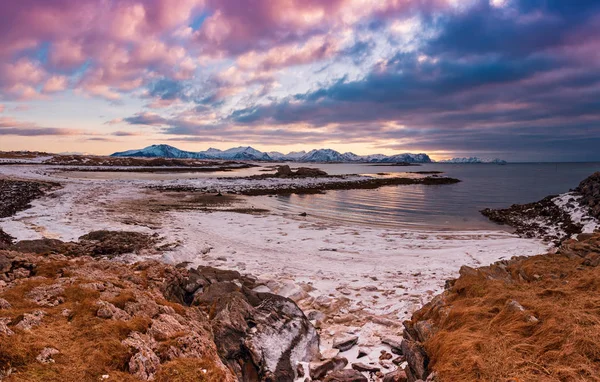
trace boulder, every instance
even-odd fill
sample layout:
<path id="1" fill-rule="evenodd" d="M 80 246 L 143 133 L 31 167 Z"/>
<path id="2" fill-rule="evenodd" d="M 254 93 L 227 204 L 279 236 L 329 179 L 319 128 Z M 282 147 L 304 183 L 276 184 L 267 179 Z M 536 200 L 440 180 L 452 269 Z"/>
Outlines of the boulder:
<path id="1" fill-rule="evenodd" d="M 160 365 L 160 359 L 153 350 L 156 348 L 156 342 L 150 336 L 135 332 L 122 342 L 122 343 L 127 346 L 138 351 L 128 361 L 129 372 L 139 379 L 145 381 L 152 380 Z"/>
<path id="2" fill-rule="evenodd" d="M 275 294 L 253 291 L 256 287 L 256 280 L 235 271 L 226 271 L 208 267 L 200 267 L 190 272 L 194 278 L 174 276 L 170 284 L 164 289 L 170 297 L 179 302 L 188 302 L 200 308 L 208 314 L 218 353 L 223 362 L 231 368 L 241 382 L 258 380 L 277 381 L 292 380 L 296 378 L 296 365 L 301 362 L 309 362 L 318 357 L 319 347 L 319 337 L 316 330 L 295 303 L 290 299 Z M 196 289 L 189 286 L 193 283 L 200 286 Z"/>
<path id="3" fill-rule="evenodd" d="M 405 357 L 408 364 L 407 368 L 405 370 L 408 380 L 408 381 L 425 380 L 428 374 L 428 370 L 429 358 L 425 350 L 421 344 L 413 340 L 405 339 L 402 343 L 402 352 Z"/>
<path id="4" fill-rule="evenodd" d="M 101 318 L 108 319 L 123 320 L 127 320 L 131 318 L 131 317 L 128 313 L 112 304 L 106 301 L 100 300 L 96 304 L 98 305 L 98 309 L 96 315 Z"/>
<path id="5" fill-rule="evenodd" d="M 364 372 L 375 373 L 379 371 L 380 371 L 380 367 L 358 362 L 360 363 L 353 363 L 352 365 L 352 369 L 353 369 L 360 372 Z"/>
<path id="6" fill-rule="evenodd" d="M 310 362 L 309 367 L 310 377 L 315 380 L 320 380 L 324 378 L 328 373 L 335 371 L 343 370 L 348 363 L 348 359 L 341 357 L 337 357 L 319 362 Z"/>
<path id="7" fill-rule="evenodd" d="M 289 165 L 282 165 L 284 166 L 280 166 L 277 168 L 276 175 L 278 177 L 288 177 L 293 175 L 293 173 Z"/>
<path id="8" fill-rule="evenodd" d="M 327 172 L 324 171 L 316 168 L 301 167 L 300 166 L 295 173 L 296 176 L 301 177 L 311 177 L 328 176 Z"/>
<path id="9" fill-rule="evenodd" d="M 344 370 L 335 371 L 327 375 L 323 382 L 368 382 L 368 379 L 361 373 L 355 370 L 351 369 L 346 369 Z"/>
<path id="10" fill-rule="evenodd" d="M 43 317 L 47 314 L 43 311 L 39 310 L 31 313 L 26 313 L 16 318 L 13 323 L 15 328 L 28 331 L 37 326 L 41 324 Z"/>
<path id="11" fill-rule="evenodd" d="M 350 349 L 357 344 L 358 340 L 358 336 L 347 336 L 343 337 L 335 338 L 333 342 L 333 348 L 339 349 L 339 350 L 343 352 L 346 351 Z"/>
<path id="12" fill-rule="evenodd" d="M 408 381 L 407 376 L 404 370 L 400 369 L 390 373 L 385 374 L 382 382 L 406 382 Z"/>

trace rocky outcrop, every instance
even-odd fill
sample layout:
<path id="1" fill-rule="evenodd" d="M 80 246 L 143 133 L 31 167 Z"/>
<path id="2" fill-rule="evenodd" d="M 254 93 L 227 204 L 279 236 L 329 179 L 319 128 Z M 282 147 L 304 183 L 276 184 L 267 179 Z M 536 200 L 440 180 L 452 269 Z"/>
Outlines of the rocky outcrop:
<path id="1" fill-rule="evenodd" d="M 190 270 L 185 277 L 173 280 L 166 288 L 171 299 L 202 308 L 209 316 L 219 354 L 225 363 L 233 370 L 240 381 L 266 380 L 271 381 L 290 381 L 296 378 L 296 365 L 300 362 L 307 362 L 318 356 L 319 338 L 315 329 L 292 300 L 273 294 L 252 291 L 257 287 L 254 279 L 234 271 L 224 271 L 209 267 L 199 267 Z"/>
<path id="2" fill-rule="evenodd" d="M 61 187 L 58 183 L 31 181 L 27 181 L 4 179 L 0 179 L 0 195 L 3 195 L 0 199 L 0 218 L 7 217 L 12 215 L 19 211 L 29 208 L 32 201 L 44 195 L 51 190 Z"/>
<path id="3" fill-rule="evenodd" d="M 508 225 L 515 228 L 515 233 L 520 236 L 529 238 L 536 237 L 559 245 L 564 241 L 578 234 L 586 232 L 591 232 L 596 228 L 600 227 L 600 181 L 600 172 L 597 172 L 581 182 L 577 188 L 571 192 L 556 196 L 549 196 L 537 202 L 525 204 L 515 204 L 505 209 L 493 209 L 487 208 L 479 211 L 485 216 L 496 223 Z"/>
<path id="4" fill-rule="evenodd" d="M 55 254 L 42 256 L 0 250 L 0 373 L 19 373 L 25 380 L 42 365 L 52 374 L 67 372 L 74 378 L 84 380 L 98 370 L 116 380 L 159 380 L 186 380 L 182 374 L 194 379 L 226 381 L 292 381 L 296 376 L 298 363 L 311 361 L 318 354 L 319 338 L 314 328 L 293 301 L 277 295 L 252 291 L 258 286 L 253 278 L 234 272 L 205 267 L 189 270 L 156 262 L 145 262 L 129 265 L 85 257 L 73 257 Z M 24 343 L 44 351 L 23 353 L 22 340 L 36 338 L 37 344 Z"/>
<path id="5" fill-rule="evenodd" d="M 561 208 L 554 202 L 555 196 L 549 196 L 535 203 L 521 204 L 516 204 L 506 209 L 484 209 L 480 212 L 493 222 L 508 225 L 515 228 L 515 233 L 520 236 L 529 238 L 538 237 L 558 244 L 571 236 L 582 232 L 582 225 L 578 223 L 573 222 L 569 213 L 565 210 Z"/>
<path id="6" fill-rule="evenodd" d="M 69 256 L 115 257 L 123 254 L 132 253 L 144 254 L 150 252 L 156 252 L 160 249 L 155 247 L 158 241 L 158 236 L 138 232 L 118 231 L 94 231 L 82 236 L 81 236 L 77 242 L 64 242 L 60 240 L 47 238 L 31 240 L 23 240 L 13 244 L 5 246 L 5 249 L 26 253 L 47 254 L 63 254 Z"/>
<path id="7" fill-rule="evenodd" d="M 600 220 L 600 172 L 596 172 L 585 180 L 584 179 L 574 191 L 582 196 L 579 202 L 581 205 L 589 208 L 589 213 L 596 218 Z"/>
<path id="8" fill-rule="evenodd" d="M 584 379 L 593 380 L 600 370 L 592 353 L 600 348 L 586 339 L 600 335 L 600 326 L 590 323 L 600 318 L 596 312 L 589 312 L 590 291 L 598 288 L 597 280 L 600 274 L 600 233 L 563 241 L 557 253 L 528 257 L 517 257 L 480 268 L 461 267 L 459 279 L 448 281 L 446 291 L 436 297 L 406 321 L 401 349 L 408 365 L 404 370 L 408 381 L 453 380 L 473 381 L 480 380 L 509 380 L 518 375 L 520 380 L 536 380 L 541 375 L 559 375 L 566 380 L 577 378 L 581 365 L 595 365 L 586 371 Z M 530 344 L 526 355 L 519 350 L 523 343 Z M 585 317 L 576 320 L 570 317 Z"/>

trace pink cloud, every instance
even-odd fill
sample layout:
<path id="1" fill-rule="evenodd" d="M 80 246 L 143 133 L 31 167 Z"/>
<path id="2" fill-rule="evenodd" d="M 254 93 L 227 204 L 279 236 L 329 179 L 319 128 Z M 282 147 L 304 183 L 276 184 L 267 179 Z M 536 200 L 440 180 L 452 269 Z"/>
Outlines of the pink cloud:
<path id="1" fill-rule="evenodd" d="M 64 76 L 60 76 L 56 75 L 49 78 L 46 82 L 43 87 L 43 93 L 53 93 L 65 90 L 68 85 L 68 79 Z"/>

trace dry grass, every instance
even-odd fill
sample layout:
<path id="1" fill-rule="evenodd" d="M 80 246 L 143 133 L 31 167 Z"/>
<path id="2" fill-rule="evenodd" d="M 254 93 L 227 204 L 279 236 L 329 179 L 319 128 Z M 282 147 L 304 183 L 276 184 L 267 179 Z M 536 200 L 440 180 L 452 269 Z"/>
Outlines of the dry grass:
<path id="1" fill-rule="evenodd" d="M 44 381 L 81 382 L 105 380 L 110 381 L 139 381 L 129 371 L 129 360 L 135 351 L 122 343 L 132 332 L 147 333 L 153 321 L 143 315 L 135 315 L 127 321 L 98 318 L 98 299 L 104 299 L 123 309 L 128 303 L 139 302 L 139 298 L 148 298 L 147 287 L 123 279 L 136 272 L 128 266 L 111 265 L 109 269 L 104 265 L 98 267 L 104 269 L 102 278 L 81 276 L 77 268 L 86 266 L 89 271 L 94 268 L 93 263 L 70 262 L 63 259 L 52 260 L 38 256 L 36 277 L 20 279 L 0 293 L 0 297 L 11 303 L 11 309 L 0 309 L 0 318 L 10 318 L 9 326 L 15 333 L 10 336 L 0 335 L 0 375 L 10 369 L 13 373 L 2 379 L 3 382 L 27 381 L 39 382 Z M 155 379 L 159 381 L 222 381 L 231 379 L 215 352 L 210 351 L 211 338 L 206 335 L 207 353 L 214 355 L 205 359 L 177 359 L 161 364 Z M 54 307 L 41 307 L 26 297 L 34 288 L 57 283 L 58 279 L 67 276 L 73 279 L 63 284 L 64 303 Z M 23 315 L 40 309 L 46 313 L 40 325 L 28 331 L 18 329 L 13 324 L 19 321 Z M 113 298 L 102 297 L 101 292 L 82 285 L 92 282 L 109 282 L 122 290 Z M 42 364 L 35 359 L 46 346 L 59 350 L 59 354 L 53 355 L 54 363 Z M 171 307 L 183 316 L 187 316 L 189 308 L 170 302 L 157 296 L 156 303 Z M 166 342 L 158 345 L 163 348 L 171 343 Z M 101 378 L 108 374 L 108 379 Z"/>
<path id="2" fill-rule="evenodd" d="M 222 369 L 214 367 L 214 362 L 209 360 L 195 359 L 179 359 L 174 361 L 169 362 L 162 365 L 161 369 L 157 374 L 155 378 L 156 382 L 187 382 L 191 381 L 198 382 L 220 382 L 226 380 L 227 378 L 224 374 Z"/>
<path id="3" fill-rule="evenodd" d="M 600 381 L 600 272 L 600 268 L 581 266 L 582 259 L 572 259 L 559 255 L 542 255 L 523 260 L 509 266 L 508 270 L 519 280 L 519 273 L 527 280 L 508 282 L 501 280 L 494 280 L 478 275 L 462 275 L 446 295 L 446 302 L 443 309 L 422 310 L 415 318 L 432 320 L 439 329 L 424 345 L 432 360 L 431 367 L 437 373 L 440 381 Z M 511 309 L 508 303 L 514 300 L 521 304 L 526 310 Z M 532 315 L 540 321 L 531 320 Z"/>

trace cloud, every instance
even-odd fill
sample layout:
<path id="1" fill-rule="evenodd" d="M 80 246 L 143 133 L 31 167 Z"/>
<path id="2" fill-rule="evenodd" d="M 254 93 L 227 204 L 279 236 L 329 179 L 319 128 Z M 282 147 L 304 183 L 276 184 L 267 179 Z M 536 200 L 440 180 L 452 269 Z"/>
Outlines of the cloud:
<path id="1" fill-rule="evenodd" d="M 27 137 L 34 136 L 72 136 L 85 134 L 82 130 L 70 129 L 63 128 L 41 127 L 33 123 L 20 121 L 10 117 L 0 117 L 0 135 L 10 135 Z"/>
<path id="2" fill-rule="evenodd" d="M 142 134 L 136 132 L 120 131 L 114 131 L 116 132 L 112 132 L 111 135 L 120 137 L 139 136 Z"/>
<path id="3" fill-rule="evenodd" d="M 133 116 L 122 119 L 126 122 L 133 125 L 139 125 L 158 126 L 165 125 L 168 121 L 164 118 L 159 115 L 154 113 L 145 112 L 143 113 L 139 113 Z"/>

